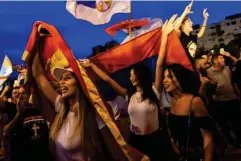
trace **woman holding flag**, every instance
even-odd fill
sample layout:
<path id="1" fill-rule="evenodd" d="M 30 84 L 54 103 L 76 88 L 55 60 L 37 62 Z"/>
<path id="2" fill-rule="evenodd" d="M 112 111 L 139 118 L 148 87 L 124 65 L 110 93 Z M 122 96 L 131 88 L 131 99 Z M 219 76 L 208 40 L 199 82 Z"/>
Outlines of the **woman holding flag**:
<path id="1" fill-rule="evenodd" d="M 176 15 L 173 15 L 170 20 L 166 22 L 162 28 L 161 46 L 160 48 L 159 55 L 156 68 L 156 76 L 154 84 L 153 84 L 151 79 L 146 79 L 152 77 L 150 71 L 144 65 L 138 64 L 133 67 L 130 72 L 130 80 L 132 84 L 132 89 L 128 90 L 121 86 L 95 65 L 88 60 L 80 60 L 81 64 L 85 67 L 90 67 L 105 81 L 122 97 L 128 99 L 129 103 L 128 107 L 128 111 L 131 123 L 130 130 L 130 136 L 129 143 L 135 148 L 145 154 L 149 157 L 151 161 L 167 161 L 171 160 L 171 155 L 172 150 L 171 143 L 166 130 L 163 126 L 163 122 L 161 120 L 165 117 L 161 114 L 160 107 L 161 103 L 160 102 L 161 98 L 160 94 L 161 90 L 163 70 L 163 66 L 165 55 L 168 35 L 172 32 L 175 26 L 176 22 Z"/>
<path id="2" fill-rule="evenodd" d="M 71 68 L 60 67 L 53 70 L 53 75 L 59 83 L 61 91 L 61 95 L 57 93 L 57 92 L 45 76 L 43 67 L 41 65 L 40 56 L 36 55 L 33 61 L 32 70 L 33 76 L 42 92 L 48 99 L 51 103 L 55 105 L 55 110 L 57 114 L 54 121 L 51 126 L 50 135 L 50 139 L 52 143 L 53 154 L 56 161 L 96 161 L 113 160 L 110 156 L 105 145 L 101 136 L 101 130 L 104 130 L 105 125 L 102 119 L 96 114 L 95 110 L 88 99 L 85 95 L 75 74 Z"/>

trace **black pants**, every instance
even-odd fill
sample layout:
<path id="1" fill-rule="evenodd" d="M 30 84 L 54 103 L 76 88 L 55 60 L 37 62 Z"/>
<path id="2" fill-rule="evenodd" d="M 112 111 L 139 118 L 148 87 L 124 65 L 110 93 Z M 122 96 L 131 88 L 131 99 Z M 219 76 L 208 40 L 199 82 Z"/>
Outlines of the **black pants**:
<path id="1" fill-rule="evenodd" d="M 167 133 L 166 129 L 158 129 L 158 130 L 150 134 L 144 135 L 136 135 L 131 132 L 130 133 L 129 144 L 141 152 L 149 157 L 151 161 L 172 161 L 176 160 L 177 157 L 171 146 L 170 139 L 167 134 Z"/>
<path id="2" fill-rule="evenodd" d="M 239 100 L 234 99 L 236 100 L 224 101 L 215 101 L 211 103 L 211 109 L 210 113 L 215 120 L 220 124 L 223 129 L 223 132 L 229 141 L 231 141 L 230 131 L 230 127 L 228 125 L 228 121 L 230 121 L 232 126 L 232 129 L 236 136 L 236 143 L 239 144 L 241 143 L 241 117 L 240 104 Z"/>

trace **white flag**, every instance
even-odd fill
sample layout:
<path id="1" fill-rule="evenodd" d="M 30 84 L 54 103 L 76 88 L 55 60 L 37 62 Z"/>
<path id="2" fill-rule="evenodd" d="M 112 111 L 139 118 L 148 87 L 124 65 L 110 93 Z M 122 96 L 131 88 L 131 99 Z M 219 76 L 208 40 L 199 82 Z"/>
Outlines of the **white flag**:
<path id="1" fill-rule="evenodd" d="M 5 82 L 9 76 L 10 76 L 13 71 L 12 66 L 12 64 L 10 60 L 6 55 L 5 58 L 4 58 L 0 72 L 0 86 L 2 86 Z"/>

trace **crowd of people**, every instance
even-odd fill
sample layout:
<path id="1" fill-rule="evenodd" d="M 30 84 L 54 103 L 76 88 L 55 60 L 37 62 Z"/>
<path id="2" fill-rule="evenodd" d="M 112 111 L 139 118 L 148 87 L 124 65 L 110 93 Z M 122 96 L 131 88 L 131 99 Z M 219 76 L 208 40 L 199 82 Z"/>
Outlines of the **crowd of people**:
<path id="1" fill-rule="evenodd" d="M 90 68 L 117 93 L 113 100 L 105 100 L 111 108 L 110 114 L 122 132 L 123 126 L 128 126 L 128 135 L 123 133 L 125 139 L 131 147 L 145 155 L 152 161 L 222 161 L 227 147 L 231 145 L 239 149 L 241 148 L 241 122 L 240 99 L 241 79 L 240 74 L 241 54 L 238 59 L 231 53 L 222 48 L 216 53 L 211 52 L 206 53 L 198 50 L 197 40 L 202 37 L 207 26 L 208 14 L 205 8 L 203 12 L 204 20 L 198 35 L 193 34 L 192 22 L 188 15 L 192 13 L 191 9 L 194 2 L 191 2 L 185 9 L 182 15 L 178 18 L 174 15 L 162 25 L 161 44 L 155 68 L 155 76 L 153 81 L 151 71 L 141 62 L 134 65 L 130 68 L 130 76 L 131 88 L 124 87 L 89 59 L 81 59 L 77 62 L 84 68 Z M 0 131 L 2 152 L 5 161 L 99 161 L 126 160 L 121 149 L 117 148 L 114 141 L 108 138 L 108 127 L 92 106 L 92 102 L 87 97 L 73 68 L 57 67 L 51 71 L 57 83 L 53 84 L 47 77 L 40 60 L 38 51 L 31 64 L 27 64 L 27 68 L 16 69 L 19 74 L 18 80 L 5 82 L 0 97 L 0 120 L 1 126 Z M 193 67 L 194 72 L 180 64 L 165 65 L 165 60 L 168 38 L 171 32 L 176 32 Z M 27 76 L 27 72 L 32 72 L 34 83 L 31 88 L 25 83 L 23 75 Z M 170 103 L 171 107 L 167 108 L 162 104 L 163 97 L 171 98 Z M 117 124 L 124 118 L 129 120 L 124 124 Z M 229 64 L 224 60 L 229 60 Z"/>

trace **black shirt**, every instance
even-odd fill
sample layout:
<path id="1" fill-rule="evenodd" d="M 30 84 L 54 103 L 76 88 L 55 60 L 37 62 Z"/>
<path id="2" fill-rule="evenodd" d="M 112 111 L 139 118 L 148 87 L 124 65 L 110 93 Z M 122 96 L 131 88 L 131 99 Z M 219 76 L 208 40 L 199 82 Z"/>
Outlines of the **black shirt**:
<path id="1" fill-rule="evenodd" d="M 210 117 L 208 116 L 199 117 L 191 116 L 190 119 L 190 123 L 188 122 L 189 120 L 189 116 L 176 115 L 171 113 L 168 117 L 169 126 L 171 133 L 172 136 L 175 142 L 175 143 L 180 151 L 180 156 L 186 158 L 187 151 L 186 153 L 187 148 L 194 148 L 203 147 L 203 138 L 200 129 L 201 128 L 211 131 L 213 130 L 214 126 L 212 121 Z M 187 147 L 187 143 L 189 143 L 189 147 Z M 190 157 L 189 160 L 191 160 Z M 188 138 L 189 135 L 189 140 Z"/>
<path id="2" fill-rule="evenodd" d="M 43 117 L 40 114 L 37 109 L 31 108 L 27 108 L 21 115 L 17 121 L 17 123 L 13 128 L 11 131 L 10 139 L 11 157 L 11 161 L 51 161 L 51 157 L 49 147 L 49 140 L 48 136 L 49 132 L 47 123 Z"/>
<path id="3" fill-rule="evenodd" d="M 189 35 L 189 36 L 184 33 L 185 32 L 181 32 L 180 40 L 185 50 L 185 51 L 193 66 L 195 66 L 194 63 L 194 57 L 196 52 L 197 46 L 197 42 L 198 36 L 196 35 Z"/>
<path id="4" fill-rule="evenodd" d="M 5 111 L 8 117 L 6 124 L 7 122 L 7 124 L 12 121 L 17 112 L 16 108 L 16 104 L 7 102 L 5 102 L 5 107 L 4 111 Z"/>
<path id="5" fill-rule="evenodd" d="M 0 113 L 4 115 L 7 115 L 7 118 L 4 117 L 4 122 L 7 124 L 12 121 L 17 112 L 16 107 L 16 105 L 15 104 L 4 101 L 4 107 L 1 107 L 0 109 Z"/>

